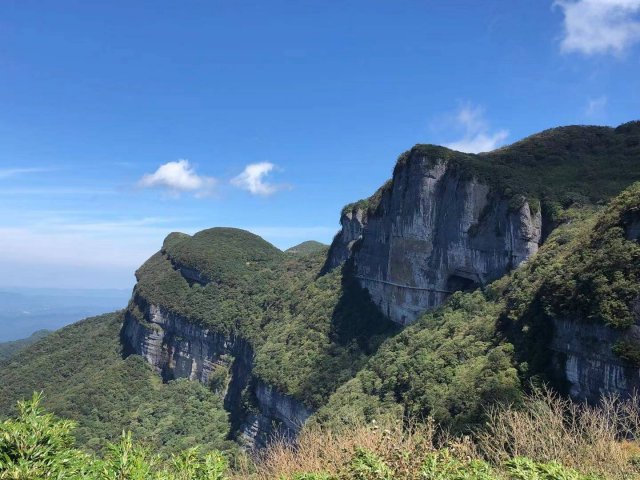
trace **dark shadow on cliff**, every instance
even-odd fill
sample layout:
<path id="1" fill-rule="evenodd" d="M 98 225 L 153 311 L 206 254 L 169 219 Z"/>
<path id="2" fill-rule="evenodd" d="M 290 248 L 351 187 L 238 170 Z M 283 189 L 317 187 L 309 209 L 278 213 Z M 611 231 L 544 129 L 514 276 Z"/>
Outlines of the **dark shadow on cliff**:
<path id="1" fill-rule="evenodd" d="M 342 266 L 341 296 L 333 311 L 332 320 L 331 340 L 340 345 L 348 345 L 355 342 L 368 356 L 375 351 L 382 340 L 400 331 L 401 327 L 388 319 L 371 300 L 368 290 L 362 288 L 354 275 L 355 271 L 353 260 L 349 259 Z"/>
<path id="2" fill-rule="evenodd" d="M 339 299 L 332 312 L 329 336 L 330 346 L 324 353 L 315 360 L 314 375 L 304 379 L 301 387 L 303 391 L 312 391 L 317 392 L 312 403 L 306 404 L 313 409 L 320 407 L 337 388 L 355 376 L 364 365 L 369 357 L 376 352 L 383 342 L 401 331 L 401 327 L 384 316 L 370 298 L 369 292 L 361 287 L 353 274 L 353 263 L 348 259 L 341 267 L 341 291 Z M 345 365 L 347 359 L 351 360 Z"/>
<path id="3" fill-rule="evenodd" d="M 549 385 L 562 394 L 568 394 L 568 386 L 567 382 L 560 373 L 564 367 L 565 359 L 563 353 L 552 351 L 551 346 L 554 335 L 554 328 L 552 320 L 544 311 L 541 298 L 543 294 L 538 290 L 526 309 L 514 320 L 509 317 L 509 311 L 503 312 L 499 318 L 496 325 L 498 332 L 504 335 L 514 347 L 514 358 L 519 368 L 519 375 L 523 386 L 528 389 Z"/>
<path id="4" fill-rule="evenodd" d="M 340 262 L 345 261 L 349 256 L 349 251 L 342 240 L 342 229 L 334 237 L 329 247 L 325 261 L 320 271 L 319 275 L 321 276 L 338 267 Z"/>

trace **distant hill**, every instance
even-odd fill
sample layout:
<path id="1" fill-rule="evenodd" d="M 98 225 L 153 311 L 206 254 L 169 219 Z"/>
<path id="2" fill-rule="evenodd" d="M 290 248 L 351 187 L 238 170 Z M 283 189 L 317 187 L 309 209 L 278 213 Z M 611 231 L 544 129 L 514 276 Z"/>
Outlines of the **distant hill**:
<path id="1" fill-rule="evenodd" d="M 320 252 L 324 249 L 328 248 L 328 245 L 316 241 L 310 240 L 301 243 L 286 250 L 285 249 L 285 253 L 294 254 L 308 254 Z"/>
<path id="2" fill-rule="evenodd" d="M 7 342 L 0 343 L 0 362 L 7 360 L 20 351 L 40 339 L 45 337 L 52 332 L 49 330 L 43 329 L 35 332 L 26 338 Z"/>

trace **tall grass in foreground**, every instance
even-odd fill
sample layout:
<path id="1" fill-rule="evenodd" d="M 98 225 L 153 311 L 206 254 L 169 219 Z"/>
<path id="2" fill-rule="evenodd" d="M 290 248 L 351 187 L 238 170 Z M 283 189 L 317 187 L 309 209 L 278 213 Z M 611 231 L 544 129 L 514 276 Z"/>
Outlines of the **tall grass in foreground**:
<path id="1" fill-rule="evenodd" d="M 598 406 L 590 406 L 584 403 L 576 403 L 561 397 L 548 390 L 541 390 L 525 400 L 524 408 L 495 407 L 489 411 L 486 426 L 476 437 L 475 445 L 479 455 L 493 463 L 500 463 L 514 457 L 522 456 L 541 461 L 556 461 L 579 470 L 604 475 L 608 478 L 629 478 L 640 477 L 640 397 L 634 394 L 630 399 L 621 400 L 617 397 L 604 397 Z"/>
<path id="2" fill-rule="evenodd" d="M 640 399 L 636 396 L 627 400 L 608 396 L 597 406 L 578 404 L 562 398 L 548 390 L 540 390 L 525 400 L 524 405 L 518 408 L 503 406 L 489 409 L 485 427 L 469 436 L 454 437 L 436 427 L 431 421 L 407 426 L 392 424 L 351 426 L 338 433 L 315 427 L 305 430 L 293 444 L 283 439 L 275 439 L 255 462 L 242 468 L 232 478 L 261 480 L 284 479 L 361 479 L 365 480 L 408 479 L 436 479 L 440 480 L 473 479 L 556 479 L 561 480 L 594 478 L 625 479 L 640 478 Z M 359 476 L 354 473 L 354 466 L 364 453 L 379 464 L 367 474 Z M 378 477 L 373 471 L 382 472 Z"/>

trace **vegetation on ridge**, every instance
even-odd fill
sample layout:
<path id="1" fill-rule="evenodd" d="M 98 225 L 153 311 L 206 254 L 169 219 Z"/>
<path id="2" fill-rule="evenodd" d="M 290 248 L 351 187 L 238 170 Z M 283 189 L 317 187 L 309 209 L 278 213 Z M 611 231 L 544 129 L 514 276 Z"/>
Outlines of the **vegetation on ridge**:
<path id="1" fill-rule="evenodd" d="M 4 342 L 0 343 L 0 362 L 7 360 L 21 350 L 51 333 L 49 330 L 43 329 L 44 330 L 39 330 L 30 335 L 29 337 L 17 340 Z"/>
<path id="2" fill-rule="evenodd" d="M 199 248 L 193 242 L 198 235 L 176 239 L 146 262 L 137 272 L 138 281 L 129 311 L 142 320 L 141 304 L 157 304 L 193 322 L 226 334 L 239 334 L 252 344 L 256 358 L 254 374 L 280 391 L 294 396 L 313 408 L 320 407 L 338 386 L 354 376 L 382 340 L 397 331 L 397 327 L 383 316 L 371 302 L 367 294 L 350 275 L 338 269 L 323 276 L 319 276 L 326 254 L 326 249 L 313 251 L 303 255 L 270 255 L 262 263 L 257 262 L 251 274 L 244 274 L 246 266 L 225 258 L 226 263 L 218 262 L 217 252 L 223 250 L 226 242 L 232 242 L 237 252 L 255 246 L 242 244 L 251 234 L 225 229 L 207 230 L 209 249 L 200 251 L 200 256 L 208 256 L 204 265 L 216 264 L 220 272 L 216 275 L 243 280 L 235 282 L 190 283 L 175 267 L 171 260 L 177 253 Z M 201 270 L 200 263 L 191 263 L 191 267 Z M 267 242 L 263 242 L 263 250 L 269 251 Z M 204 272 L 213 271 L 208 267 L 201 267 Z M 237 253 L 245 261 L 245 254 Z"/>
<path id="3" fill-rule="evenodd" d="M 588 126 L 572 126 L 550 129 L 494 151 L 480 154 L 469 154 L 450 150 L 444 147 L 418 144 L 400 156 L 394 169 L 394 173 L 416 158 L 426 157 L 431 161 L 446 160 L 450 167 L 466 178 L 475 178 L 491 187 L 494 194 L 504 197 L 517 199 L 521 197 L 528 199 L 531 205 L 542 205 L 544 213 L 552 220 L 557 220 L 563 209 L 575 204 L 596 204 L 606 202 L 630 184 L 640 179 L 640 121 L 620 125 L 616 128 Z M 391 179 L 370 197 L 345 206 L 343 213 L 358 206 L 371 212 L 375 211 L 384 192 L 390 190 L 393 184 Z"/>
<path id="4" fill-rule="evenodd" d="M 285 253 L 294 254 L 310 254 L 319 252 L 328 249 L 329 246 L 317 241 L 305 241 L 286 250 L 285 249 Z"/>

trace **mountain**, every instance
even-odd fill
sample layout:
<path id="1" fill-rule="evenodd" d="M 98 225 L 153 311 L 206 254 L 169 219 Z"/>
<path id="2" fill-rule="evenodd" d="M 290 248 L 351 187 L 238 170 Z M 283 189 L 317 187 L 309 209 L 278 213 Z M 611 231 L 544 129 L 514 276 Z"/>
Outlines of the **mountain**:
<path id="1" fill-rule="evenodd" d="M 389 318 L 401 324 L 413 323 L 425 310 L 437 307 L 454 291 L 475 289 L 499 278 L 535 253 L 548 234 L 564 220 L 566 209 L 573 205 L 603 204 L 632 182 L 640 180 L 640 122 L 632 122 L 615 128 L 599 127 L 566 127 L 549 130 L 493 152 L 477 155 L 465 154 L 430 145 L 418 145 L 401 155 L 394 169 L 393 178 L 370 197 L 346 206 L 341 215 L 342 228 L 332 244 L 325 269 L 330 269 L 351 257 L 355 266 L 355 276 Z"/>
<path id="2" fill-rule="evenodd" d="M 38 330 L 26 338 L 13 341 L 6 342 L 0 343 L 0 362 L 8 359 L 14 355 L 21 350 L 25 348 L 31 344 L 44 337 L 51 333 L 49 330 Z"/>
<path id="3" fill-rule="evenodd" d="M 315 253 L 327 248 L 329 246 L 320 242 L 314 241 L 306 241 L 297 245 L 286 250 L 285 253 L 304 255 L 305 254 Z"/>
<path id="4" fill-rule="evenodd" d="M 546 131 L 494 152 L 474 156 L 431 145 L 418 145 L 400 156 L 389 181 L 368 198 L 344 207 L 341 217 L 342 226 L 329 249 L 311 248 L 303 254 L 281 251 L 254 234 L 233 228 L 213 228 L 191 235 L 171 233 L 160 250 L 138 269 L 132 298 L 124 312 L 79 323 L 30 346 L 0 368 L 0 396 L 9 404 L 36 387 L 52 392 L 52 408 L 80 421 L 92 443 L 121 425 L 137 425 L 139 436 L 153 425 L 134 423 L 126 409 L 172 393 L 173 385 L 201 384 L 218 417 L 217 441 L 227 438 L 259 448 L 274 432 L 295 435 L 305 423 L 337 426 L 382 418 L 431 417 L 454 431 L 465 432 L 483 423 L 487 407 L 497 403 L 517 404 L 530 386 L 550 382 L 559 392 L 595 403 L 603 392 L 628 396 L 638 385 L 640 358 L 639 278 L 640 182 L 640 121 L 616 127 L 564 127 Z M 121 392 L 113 417 L 103 414 L 110 407 L 92 400 L 85 392 L 104 392 L 104 383 Z M 67 376 L 59 371 L 74 355 L 85 360 Z M 136 375 L 147 383 L 133 388 L 127 384 Z M 98 405 L 88 413 L 86 405 Z"/>
<path id="5" fill-rule="evenodd" d="M 262 444 L 273 431 L 273 422 L 283 425 L 286 431 L 296 431 L 338 386 L 353 376 L 385 337 L 398 329 L 381 314 L 354 280 L 339 269 L 324 276 L 319 276 L 327 251 L 301 255 L 285 254 L 257 236 L 245 231 L 227 228 L 214 228 L 189 236 L 172 234 L 165 240 L 162 250 L 152 257 L 136 272 L 137 281 L 132 299 L 126 313 L 122 335 L 127 351 L 142 355 L 164 379 L 185 378 L 195 379 L 219 392 L 230 414 L 234 433 L 251 444 Z"/>

